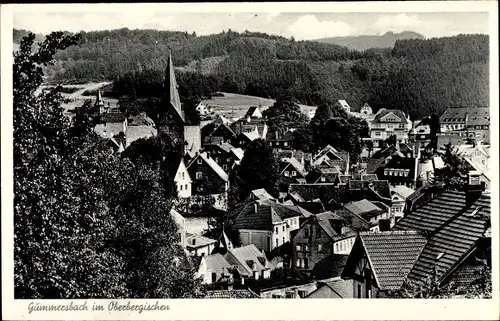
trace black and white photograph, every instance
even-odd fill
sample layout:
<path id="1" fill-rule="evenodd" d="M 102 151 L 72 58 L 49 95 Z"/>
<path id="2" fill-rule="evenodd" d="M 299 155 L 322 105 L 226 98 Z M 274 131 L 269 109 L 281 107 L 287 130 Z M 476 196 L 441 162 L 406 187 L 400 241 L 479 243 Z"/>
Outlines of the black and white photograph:
<path id="1" fill-rule="evenodd" d="M 414 299 L 420 302 L 436 299 L 498 300 L 498 227 L 498 160 L 498 99 L 498 87 L 490 84 L 499 74 L 490 65 L 499 52 L 491 53 L 492 41 L 498 46 L 496 3 L 477 1 L 485 9 L 429 11 L 416 1 L 407 13 L 399 3 L 400 11 L 376 9 L 346 11 L 345 7 L 300 11 L 297 6 L 275 3 L 274 11 L 241 4 L 195 4 L 159 4 L 67 5 L 10 5 L 12 27 L 2 31 L 2 64 L 12 68 L 12 75 L 2 68 L 2 223 L 9 222 L 10 294 L 30 306 L 20 313 L 26 318 L 57 311 L 92 311 L 101 298 L 108 317 L 115 311 L 166 312 L 180 302 L 163 299 L 267 299 L 270 307 L 279 299 L 337 304 L 343 302 L 307 299 L 349 299 L 349 309 L 360 310 L 372 299 Z M 59 309 L 43 303 L 55 300 L 68 305 Z M 308 318 L 306 309 L 299 316 Z"/>

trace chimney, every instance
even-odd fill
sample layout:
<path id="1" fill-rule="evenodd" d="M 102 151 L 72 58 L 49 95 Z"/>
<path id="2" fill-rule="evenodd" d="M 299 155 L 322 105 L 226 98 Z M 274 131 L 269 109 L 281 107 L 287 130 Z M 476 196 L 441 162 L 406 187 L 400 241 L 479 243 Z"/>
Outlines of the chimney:
<path id="1" fill-rule="evenodd" d="M 481 173 L 477 171 L 470 171 L 468 174 L 468 183 L 466 186 L 466 206 L 468 207 L 472 205 L 482 194 L 485 188 L 485 184 L 480 180 Z"/>

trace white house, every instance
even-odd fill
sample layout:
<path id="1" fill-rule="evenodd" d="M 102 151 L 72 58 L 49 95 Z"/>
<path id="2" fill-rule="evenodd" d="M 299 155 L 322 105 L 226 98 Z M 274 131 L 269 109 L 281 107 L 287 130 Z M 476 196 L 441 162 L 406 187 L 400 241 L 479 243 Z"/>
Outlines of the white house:
<path id="1" fill-rule="evenodd" d="M 200 116 L 204 116 L 210 114 L 213 110 L 213 108 L 209 106 L 208 106 L 202 102 L 200 102 L 195 108 L 198 113 Z"/>
<path id="2" fill-rule="evenodd" d="M 183 198 L 189 198 L 192 194 L 192 180 L 187 169 L 185 164 L 183 160 L 181 160 L 179 166 L 175 175 L 174 182 L 176 183 L 177 189 L 178 197 Z"/>
<path id="3" fill-rule="evenodd" d="M 410 195 L 414 193 L 414 190 L 406 186 L 402 185 L 398 185 L 391 188 L 391 195 L 392 203 L 391 212 L 393 213 L 396 222 L 404 216 L 403 210 L 405 206 L 406 200 Z"/>
<path id="4" fill-rule="evenodd" d="M 200 257 L 200 259 L 197 271 L 195 274 L 195 278 L 201 278 L 203 284 L 212 284 L 224 279 L 232 277 L 231 269 L 232 267 L 220 253 Z"/>
<path id="5" fill-rule="evenodd" d="M 207 256 L 211 254 L 215 248 L 217 241 L 200 235 L 188 233 L 186 235 L 186 248 L 191 256 Z"/>
<path id="6" fill-rule="evenodd" d="M 409 139 L 409 133 L 412 127 L 412 123 L 408 116 L 407 116 L 400 110 L 393 109 L 389 110 L 385 109 L 380 109 L 371 123 L 370 132 L 370 137 L 376 147 L 381 146 L 382 142 L 394 134 L 399 143 L 407 143 Z"/>

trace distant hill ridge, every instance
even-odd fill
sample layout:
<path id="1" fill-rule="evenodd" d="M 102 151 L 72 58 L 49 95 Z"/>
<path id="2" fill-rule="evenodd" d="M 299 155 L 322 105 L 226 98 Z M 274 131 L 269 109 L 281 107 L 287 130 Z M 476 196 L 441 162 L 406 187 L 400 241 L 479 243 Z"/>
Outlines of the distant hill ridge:
<path id="1" fill-rule="evenodd" d="M 393 48 L 397 40 L 416 39 L 425 39 L 424 35 L 411 31 L 403 31 L 405 32 L 398 33 L 388 32 L 382 35 L 361 35 L 357 36 L 335 37 L 323 38 L 315 40 L 319 42 L 339 45 L 344 46 L 352 50 L 364 51 L 365 50 L 375 48 Z"/>
<path id="2" fill-rule="evenodd" d="M 316 105 L 346 99 L 355 111 L 367 101 L 375 110 L 382 107 L 401 109 L 413 118 L 419 118 L 434 113 L 439 114 L 451 106 L 489 106 L 489 37 L 485 35 L 464 35 L 427 39 L 397 39 L 392 48 L 370 49 L 364 51 L 352 50 L 340 45 L 313 41 L 297 41 L 279 36 L 253 32 L 238 33 L 230 30 L 217 34 L 201 36 L 184 32 L 149 30 L 131 30 L 123 29 L 88 32 L 82 32 L 80 43 L 56 54 L 54 64 L 44 69 L 49 82 L 63 82 L 114 81 L 124 94 L 130 93 L 132 87 L 135 97 L 145 98 L 161 93 L 167 54 L 171 48 L 181 93 L 185 97 L 201 97 L 217 91 L 276 99 L 281 96 L 292 96 L 304 105 Z M 414 37 L 413 33 L 405 33 L 403 37 Z M 396 37 L 389 32 L 388 37 Z"/>

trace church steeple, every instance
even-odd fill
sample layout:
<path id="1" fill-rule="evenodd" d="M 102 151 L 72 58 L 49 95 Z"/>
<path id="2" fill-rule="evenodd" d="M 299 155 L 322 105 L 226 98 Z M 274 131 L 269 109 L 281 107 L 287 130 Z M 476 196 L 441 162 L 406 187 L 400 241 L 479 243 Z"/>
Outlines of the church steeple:
<path id="1" fill-rule="evenodd" d="M 102 113 L 106 112 L 105 111 L 105 106 L 100 89 L 99 88 L 97 92 L 95 106 L 99 108 L 99 112 Z"/>
<path id="2" fill-rule="evenodd" d="M 173 63 L 172 61 L 171 50 L 169 50 L 169 53 L 164 85 L 166 97 L 167 104 L 171 105 L 180 117 L 184 123 L 185 120 L 184 115 L 181 104 L 180 97 L 178 91 L 178 87 L 175 76 Z"/>

